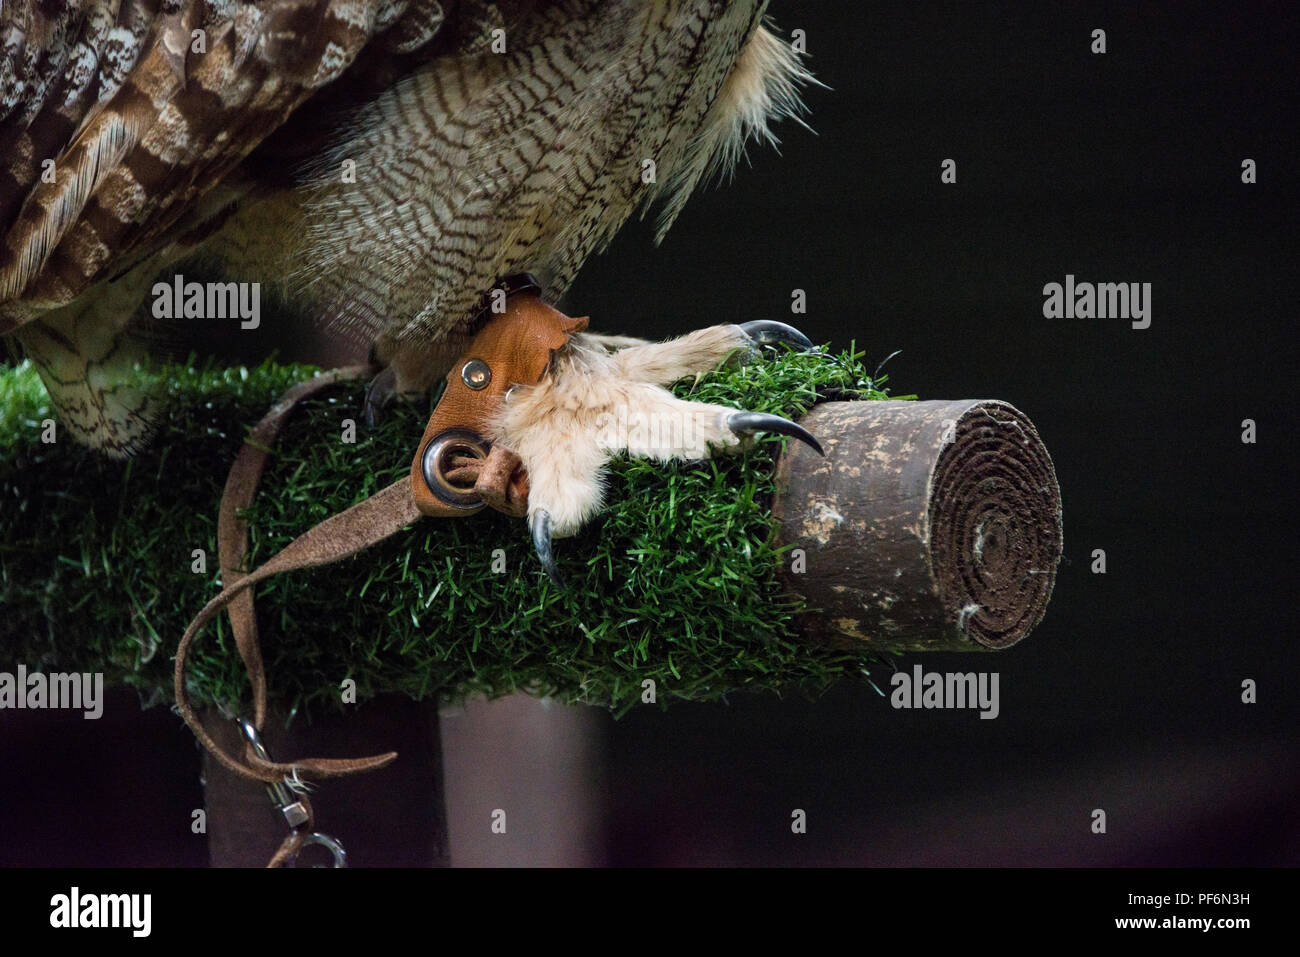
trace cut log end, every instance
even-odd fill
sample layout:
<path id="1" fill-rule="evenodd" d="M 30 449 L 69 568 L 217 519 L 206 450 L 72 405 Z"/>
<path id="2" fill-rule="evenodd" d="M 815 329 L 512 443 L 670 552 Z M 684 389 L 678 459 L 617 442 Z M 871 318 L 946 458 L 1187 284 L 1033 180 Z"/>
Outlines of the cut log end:
<path id="1" fill-rule="evenodd" d="M 963 400 L 948 402 L 833 402 L 818 406 L 800 421 L 827 447 L 825 460 L 794 444 L 780 458 L 775 508 L 782 542 L 792 547 L 783 570 L 786 587 L 807 599 L 809 610 L 800 625 L 812 637 L 891 651 L 997 650 L 1016 644 L 1044 618 L 1062 549 L 1061 498 L 1051 460 L 1031 421 L 1012 406 L 995 400 Z"/>

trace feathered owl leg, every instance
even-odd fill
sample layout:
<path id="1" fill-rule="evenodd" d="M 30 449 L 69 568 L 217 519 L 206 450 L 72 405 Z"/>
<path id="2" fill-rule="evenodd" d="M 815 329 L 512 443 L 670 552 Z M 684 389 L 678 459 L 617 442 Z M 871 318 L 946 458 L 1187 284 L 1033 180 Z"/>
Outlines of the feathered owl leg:
<path id="1" fill-rule="evenodd" d="M 648 340 L 627 336 L 622 336 L 586 333 L 585 338 L 588 342 L 597 344 L 608 352 L 612 352 L 629 347 L 647 345 L 651 344 Z"/>
<path id="2" fill-rule="evenodd" d="M 147 444 L 162 406 L 141 373 L 149 362 L 145 343 L 131 331 L 130 322 L 145 293 L 150 272 L 145 267 L 97 289 L 67 305 L 51 311 L 19 329 L 16 336 L 39 373 L 64 428 L 79 441 L 114 458 L 125 458 Z"/>
<path id="3" fill-rule="evenodd" d="M 815 438 L 800 426 L 781 417 L 679 399 L 663 386 L 714 368 L 738 353 L 751 354 L 763 343 L 784 342 L 804 349 L 812 345 L 799 331 L 780 323 L 713 326 L 664 343 L 640 343 L 609 351 L 603 337 L 576 335 L 537 386 L 517 388 L 508 396 L 495 428 L 494 440 L 519 455 L 529 479 L 529 522 L 537 552 L 548 573 L 558 581 L 550 540 L 575 534 L 602 507 L 605 469 L 610 458 L 621 451 L 658 461 L 705 459 L 717 451 L 735 451 L 753 434 L 771 432 L 793 436 L 822 452 Z"/>

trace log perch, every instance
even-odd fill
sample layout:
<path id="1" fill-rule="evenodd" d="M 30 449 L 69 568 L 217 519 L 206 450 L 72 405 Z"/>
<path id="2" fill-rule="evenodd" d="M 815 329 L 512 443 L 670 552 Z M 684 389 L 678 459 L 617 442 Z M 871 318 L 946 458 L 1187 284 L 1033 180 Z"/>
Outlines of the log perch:
<path id="1" fill-rule="evenodd" d="M 1002 650 L 1020 641 L 1044 618 L 1062 551 L 1062 500 L 1051 460 L 1031 421 L 1010 404 L 991 400 L 831 402 L 816 407 L 800 420 L 824 444 L 825 458 L 794 442 L 779 459 L 775 508 L 781 542 L 804 552 L 782 566 L 786 588 L 806 598 L 811 610 L 800 619 L 800 628 L 811 637 L 836 644 L 894 651 Z"/>
<path id="2" fill-rule="evenodd" d="M 878 651 L 1007 647 L 1041 620 L 1060 554 L 1060 504 L 1051 463 L 1028 420 L 998 402 L 902 402 L 885 399 L 854 356 L 790 352 L 767 363 L 731 366 L 676 386 L 678 397 L 800 418 L 828 448 L 825 460 L 796 443 L 761 440 L 762 447 L 703 466 L 614 459 L 604 514 L 558 552 L 568 589 L 548 588 L 525 523 L 488 510 L 466 519 L 423 521 L 353 560 L 272 579 L 259 591 L 258 608 L 272 698 L 290 708 L 336 710 L 340 677 L 355 677 L 362 700 L 394 695 L 421 700 L 528 689 L 620 710 L 639 704 L 644 679 L 688 701 L 716 700 L 732 690 L 800 687 L 812 695 L 862 668 L 830 638 L 869 658 Z M 0 501 L 0 644 L 0 671 L 40 662 L 51 670 L 104 672 L 106 682 L 133 685 L 150 701 L 166 701 L 172 686 L 171 652 L 192 617 L 221 588 L 215 554 L 220 491 L 246 428 L 307 372 L 272 365 L 244 372 L 179 370 L 168 380 L 169 409 L 154 445 L 128 462 L 111 462 L 71 441 L 44 442 L 41 422 L 51 414 L 43 388 L 30 366 L 0 372 Z M 313 526 L 402 476 L 426 416 L 404 405 L 353 444 L 339 441 L 340 421 L 360 415 L 365 390 L 341 383 L 305 405 L 286 425 L 250 518 L 261 561 Z M 199 640 L 190 674 L 193 699 L 234 709 L 248 688 L 242 665 L 216 625 Z M 807 407 L 814 393 L 855 397 Z"/>
<path id="3" fill-rule="evenodd" d="M 675 387 L 681 398 L 798 417 L 813 391 L 862 397 L 819 404 L 801 417 L 827 450 L 826 459 L 793 441 L 773 462 L 776 443 L 707 468 L 615 460 L 605 515 L 564 549 L 569 588 L 562 593 L 547 586 L 523 523 L 491 511 L 464 520 L 425 521 L 352 560 L 269 581 L 257 598 L 274 714 L 311 710 L 316 722 L 270 720 L 262 733 L 272 757 L 400 751 L 396 764 L 360 779 L 330 781 L 316 802 L 318 828 L 343 840 L 353 864 L 423 865 L 447 862 L 436 710 L 438 699 L 525 689 L 620 710 L 639 706 L 645 679 L 677 698 L 714 701 L 732 691 L 798 687 L 814 695 L 883 651 L 1005 649 L 1042 620 L 1061 553 L 1061 504 L 1051 460 L 1027 418 L 999 401 L 918 402 L 885 400 L 856 356 L 790 352 L 763 365 L 726 367 Z M 128 462 L 109 461 L 71 441 L 47 442 L 42 422 L 53 414 L 33 368 L 0 369 L 0 600 L 0 672 L 39 662 L 45 670 L 103 672 L 108 682 L 135 686 L 149 703 L 166 701 L 172 685 L 171 652 L 191 617 L 220 588 L 215 563 L 217 502 L 246 427 L 307 372 L 268 363 L 254 370 L 176 370 L 165 377 L 170 409 L 151 448 Z M 354 445 L 338 441 L 340 420 L 359 416 L 365 393 L 342 383 L 295 414 L 279 442 L 252 516 L 265 556 L 404 473 L 425 415 L 400 403 Z M 208 762 L 207 804 L 213 863 L 261 866 L 288 828 L 261 789 Z M 195 700 L 237 711 L 248 680 L 219 625 L 198 646 L 191 671 Z M 234 724 L 209 708 L 206 725 L 229 750 L 239 748 Z M 363 703 L 338 713 L 339 680 L 355 677 Z M 788 595 L 773 587 L 778 567 Z"/>

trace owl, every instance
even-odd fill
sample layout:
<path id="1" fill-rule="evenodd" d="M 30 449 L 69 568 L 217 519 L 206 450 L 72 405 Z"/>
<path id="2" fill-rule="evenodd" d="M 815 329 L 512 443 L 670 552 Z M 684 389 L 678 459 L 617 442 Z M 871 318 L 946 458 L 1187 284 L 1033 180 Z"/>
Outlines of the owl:
<path id="1" fill-rule="evenodd" d="M 589 255 L 604 248 L 633 213 L 656 207 L 661 238 L 698 184 L 733 166 L 750 139 L 774 141 L 772 122 L 801 115 L 800 88 L 815 79 L 765 21 L 763 0 L 5 0 L 0 9 L 0 329 L 37 368 L 66 431 L 110 456 L 126 456 L 146 444 L 160 407 L 134 373 L 151 360 L 148 328 L 160 315 L 158 298 L 190 268 L 217 279 L 218 294 L 253 288 L 274 315 L 301 315 L 314 327 L 369 349 L 378 369 L 366 406 L 374 414 L 389 396 L 424 395 L 446 375 L 484 321 L 483 297 L 525 275 L 547 302 L 558 302 Z M 784 433 L 817 445 L 802 427 L 778 417 L 678 399 L 664 387 L 778 340 L 806 349 L 809 341 L 790 326 L 762 321 L 709 327 L 661 344 L 582 331 L 571 334 L 540 381 L 512 390 L 489 439 L 516 454 L 528 478 L 527 520 L 548 571 L 551 538 L 571 535 L 600 510 L 605 463 L 619 452 L 671 461 L 738 449 L 756 432 Z M 647 437 L 613 427 L 630 411 L 672 425 Z"/>

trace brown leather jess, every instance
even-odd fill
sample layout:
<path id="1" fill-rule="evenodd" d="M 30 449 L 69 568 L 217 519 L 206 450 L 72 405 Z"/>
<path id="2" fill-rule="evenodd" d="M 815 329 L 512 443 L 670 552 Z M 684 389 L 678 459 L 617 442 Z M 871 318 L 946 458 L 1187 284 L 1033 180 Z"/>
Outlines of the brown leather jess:
<path id="1" fill-rule="evenodd" d="M 570 335 L 586 328 L 587 318 L 571 318 L 544 303 L 532 289 L 509 295 L 503 314 L 491 316 L 447 375 L 447 387 L 431 415 L 408 477 L 314 526 L 258 568 L 246 574 L 241 570 L 248 548 L 248 525 L 238 513 L 250 505 L 271 449 L 285 421 L 299 403 L 333 384 L 363 377 L 370 367 L 353 367 L 331 371 L 291 388 L 248 435 L 227 478 L 218 515 L 218 546 L 223 588 L 190 623 L 176 651 L 174 680 L 177 709 L 202 745 L 228 770 L 245 778 L 271 784 L 301 774 L 327 779 L 384 767 L 397 757 L 396 751 L 353 759 L 306 758 L 287 762 L 265 761 L 247 741 L 242 761 L 222 750 L 202 726 L 185 692 L 185 669 L 189 650 L 204 626 L 227 608 L 235 641 L 253 690 L 253 725 L 261 732 L 267 712 L 266 679 L 256 622 L 253 585 L 284 572 L 328 564 L 353 555 L 393 535 L 422 517 L 461 517 L 478 511 L 486 504 L 512 515 L 526 514 L 528 481 L 514 453 L 490 446 L 491 421 L 511 387 L 536 385 Z M 300 796 L 308 820 L 287 837 L 269 866 L 277 866 L 292 858 L 312 828 L 311 804 Z"/>

